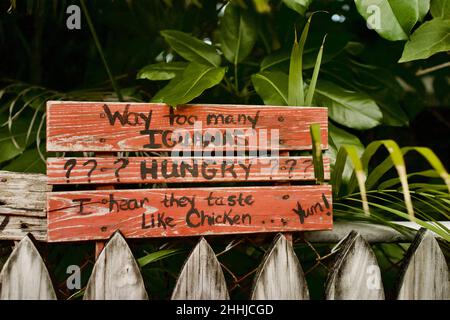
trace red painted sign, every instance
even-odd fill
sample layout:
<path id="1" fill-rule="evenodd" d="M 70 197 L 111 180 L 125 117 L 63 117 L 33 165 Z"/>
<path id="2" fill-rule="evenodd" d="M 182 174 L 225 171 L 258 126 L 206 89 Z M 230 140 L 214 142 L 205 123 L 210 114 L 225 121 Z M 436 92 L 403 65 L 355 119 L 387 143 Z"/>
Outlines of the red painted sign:
<path id="1" fill-rule="evenodd" d="M 100 152 L 119 151 L 173 151 L 177 149 L 193 149 L 197 146 L 201 149 L 226 147 L 232 145 L 238 150 L 278 149 L 283 150 L 311 150 L 311 140 L 309 130 L 310 124 L 319 123 L 322 130 L 322 149 L 328 149 L 327 120 L 327 109 L 314 107 L 285 107 L 238 105 L 193 105 L 179 106 L 176 110 L 164 104 L 146 103 L 61 102 L 47 102 L 47 151 L 96 151 Z M 277 145 L 271 144 L 276 139 Z"/>
<path id="2" fill-rule="evenodd" d="M 49 158 L 47 162 L 48 183 L 54 185 L 89 184 L 98 190 L 49 192 L 47 202 L 48 242 L 64 241 L 105 240 L 119 229 L 126 238 L 169 237 L 271 232 L 284 232 L 332 229 L 331 185 L 279 185 L 295 181 L 315 181 L 312 155 L 290 156 L 288 150 L 312 150 L 310 125 L 318 123 L 321 128 L 323 150 L 328 147 L 327 108 L 221 105 L 193 105 L 179 106 L 176 110 L 164 104 L 139 103 L 73 102 L 47 102 L 47 150 L 70 152 L 101 152 L 93 157 L 77 157 Z M 196 183 L 240 183 L 236 187 L 200 187 L 182 188 L 114 190 L 114 184 Z M 330 178 L 330 159 L 324 156 L 325 180 Z M 263 182 L 265 186 L 241 186 L 247 182 Z M 138 157 L 128 153 L 114 154 L 114 152 L 147 152 Z M 271 182 L 278 182 L 278 186 L 266 186 Z M 157 152 L 168 152 L 159 157 Z"/>
<path id="3" fill-rule="evenodd" d="M 48 184 L 90 184 L 141 183 L 151 183 L 214 182 L 263 181 L 290 181 L 303 180 L 310 181 L 314 180 L 314 169 L 311 155 L 302 157 L 254 158 L 182 158 L 178 159 L 169 157 L 145 157 L 67 158 L 49 158 L 47 163 Z M 329 179 L 330 173 L 329 158 L 325 157 L 324 162 L 325 179 Z"/>
<path id="4" fill-rule="evenodd" d="M 164 189 L 130 190 L 106 190 L 71 192 L 53 192 L 48 194 L 48 242 L 63 241 L 102 240 L 107 239 L 118 229 L 128 238 L 168 237 L 269 232 L 283 232 L 307 230 L 323 230 L 332 228 L 332 208 L 331 187 L 327 185 L 315 185 L 313 186 L 288 186 L 266 187 Z"/>

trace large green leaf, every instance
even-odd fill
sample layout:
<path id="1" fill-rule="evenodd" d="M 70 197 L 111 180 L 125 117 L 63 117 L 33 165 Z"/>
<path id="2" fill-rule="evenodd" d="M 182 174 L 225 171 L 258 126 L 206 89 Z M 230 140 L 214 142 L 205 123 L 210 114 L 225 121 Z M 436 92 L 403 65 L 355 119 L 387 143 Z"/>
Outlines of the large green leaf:
<path id="1" fill-rule="evenodd" d="M 382 116 L 380 109 L 373 99 L 364 93 L 347 90 L 328 81 L 319 81 L 317 84 L 315 98 L 317 105 L 329 108 L 329 117 L 338 123 L 347 127 L 362 130 L 369 129 L 381 124 Z"/>
<path id="2" fill-rule="evenodd" d="M 174 78 L 177 76 L 182 74 L 186 67 L 187 67 L 188 63 L 184 62 L 168 62 L 170 63 L 160 62 L 162 63 L 151 64 L 146 66 L 139 71 L 137 75 L 137 79 L 146 79 L 155 81 L 162 80 L 169 80 Z"/>
<path id="3" fill-rule="evenodd" d="M 288 76 L 280 71 L 265 71 L 252 75 L 252 82 L 255 89 L 266 105 L 279 105 L 281 106 L 288 105 L 287 93 L 288 91 Z"/>
<path id="4" fill-rule="evenodd" d="M 161 90 L 153 97 L 152 102 L 163 102 L 173 106 L 187 103 L 200 95 L 207 89 L 219 84 L 225 75 L 225 68 L 218 68 L 191 62 L 185 70 L 182 75 L 173 79 Z"/>
<path id="5" fill-rule="evenodd" d="M 409 41 L 405 45 L 404 50 L 399 62 L 404 62 L 422 59 L 426 59 L 436 53 L 450 50 L 450 19 L 445 20 L 441 18 L 435 18 L 422 24 L 412 35 Z"/>
<path id="6" fill-rule="evenodd" d="M 326 47 L 323 53 L 322 64 L 329 62 L 345 49 L 348 44 L 350 39 L 350 35 L 348 33 L 328 32 L 326 40 Z M 314 68 L 316 63 L 317 53 L 323 45 L 323 39 L 324 37 L 323 32 L 310 32 L 308 43 L 305 47 L 303 58 L 303 69 L 305 70 Z"/>
<path id="7" fill-rule="evenodd" d="M 313 0 L 283 0 L 286 6 L 302 15 L 304 15 L 307 10 L 309 6 Z"/>
<path id="8" fill-rule="evenodd" d="M 289 68 L 290 52 L 284 50 L 280 50 L 267 55 L 261 62 L 260 69 L 261 71 L 276 70 L 288 72 Z"/>
<path id="9" fill-rule="evenodd" d="M 360 63 L 352 59 L 342 59 L 325 67 L 322 71 L 325 73 L 338 84 L 351 89 L 365 93 L 373 99 L 379 107 L 383 114 L 383 124 L 394 126 L 407 126 L 409 122 L 409 118 L 398 102 L 403 100 L 404 90 L 391 70 L 372 65 Z M 411 104 L 405 104 L 409 109 Z"/>
<path id="10" fill-rule="evenodd" d="M 330 121 L 328 125 L 329 127 L 329 132 L 330 144 L 334 146 L 338 149 L 344 145 L 352 145 L 356 147 L 360 156 L 364 150 L 364 146 L 358 137 L 336 126 Z"/>
<path id="11" fill-rule="evenodd" d="M 41 158 L 36 147 L 31 149 L 27 150 L 15 159 L 11 161 L 8 165 L 2 168 L 4 170 L 16 172 L 24 172 L 41 173 L 45 173 L 46 169 L 46 164 Z M 43 153 L 43 148 L 41 148 Z"/>
<path id="12" fill-rule="evenodd" d="M 257 38 L 257 27 L 253 16 L 246 10 L 231 4 L 228 4 L 226 8 L 223 16 L 220 22 L 220 31 L 221 49 L 226 59 L 235 65 L 243 60 L 251 53 Z"/>
<path id="13" fill-rule="evenodd" d="M 406 40 L 415 24 L 425 16 L 424 12 L 429 5 L 429 0 L 354 0 L 358 11 L 366 20 L 371 27 L 384 38 L 391 41 L 402 40 Z"/>
<path id="14" fill-rule="evenodd" d="M 409 119 L 407 115 L 398 102 L 390 95 L 386 94 L 385 96 L 375 100 L 377 104 L 380 108 L 383 114 L 383 124 L 391 126 L 402 127 L 409 125 Z"/>
<path id="15" fill-rule="evenodd" d="M 349 69 L 355 74 L 349 79 L 356 78 L 354 82 L 357 86 L 365 91 L 380 91 L 387 90 L 396 96 L 400 96 L 404 91 L 396 77 L 396 73 L 389 69 L 369 64 L 360 63 L 353 59 L 348 60 L 350 61 L 343 61 L 340 63 L 341 67 L 340 73 Z"/>
<path id="16" fill-rule="evenodd" d="M 423 20 L 429 11 L 430 9 L 430 0 L 420 0 L 417 2 L 418 10 L 418 16 L 419 21 L 423 21 Z"/>
<path id="17" fill-rule="evenodd" d="M 19 145 L 19 148 L 15 145 L 10 137 L 6 135 L 0 134 L 0 147 L 1 151 L 0 156 L 0 163 L 4 162 L 13 158 L 19 155 L 25 150 L 24 147 L 23 147 Z M 26 136 L 26 132 L 21 134 L 12 135 L 17 139 L 21 137 L 19 136 Z"/>
<path id="18" fill-rule="evenodd" d="M 184 58 L 189 61 L 207 65 L 211 65 L 216 67 L 220 67 L 221 60 L 220 56 L 214 47 L 186 33 L 180 31 L 172 30 L 165 30 L 160 32 L 161 34 L 174 51 Z"/>
<path id="19" fill-rule="evenodd" d="M 182 83 L 183 79 L 183 74 L 174 78 L 165 86 L 161 89 L 152 97 L 151 102 L 156 102 L 154 103 L 160 102 L 164 102 L 164 97 L 169 96 L 174 89 L 175 88 Z"/>
<path id="20" fill-rule="evenodd" d="M 37 130 L 33 129 L 31 133 L 31 139 L 27 140 L 27 134 L 29 127 L 29 121 L 22 117 L 23 118 L 19 118 L 12 123 L 11 131 L 9 131 L 7 127 L 0 128 L 0 163 L 13 159 L 17 156 L 22 154 L 26 147 L 35 142 L 36 134 Z"/>
<path id="21" fill-rule="evenodd" d="M 393 73 L 387 69 L 361 64 L 353 66 L 356 62 L 352 60 L 352 66 L 351 68 L 354 74 L 354 79 L 353 83 L 358 87 L 359 91 L 366 93 L 376 102 L 383 114 L 383 124 L 391 126 L 405 126 L 409 125 L 409 119 L 407 115 L 400 105 L 400 101 L 402 101 L 404 90 L 399 84 Z"/>
<path id="22" fill-rule="evenodd" d="M 434 18 L 437 18 L 450 19 L 450 0 L 431 0 L 431 13 Z"/>

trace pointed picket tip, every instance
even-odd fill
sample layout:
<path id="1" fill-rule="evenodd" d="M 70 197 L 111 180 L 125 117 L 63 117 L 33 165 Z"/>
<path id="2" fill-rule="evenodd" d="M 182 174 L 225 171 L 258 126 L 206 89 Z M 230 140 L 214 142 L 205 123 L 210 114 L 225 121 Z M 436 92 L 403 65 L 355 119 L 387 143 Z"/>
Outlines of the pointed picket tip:
<path id="1" fill-rule="evenodd" d="M 251 298 L 253 300 L 309 300 L 309 293 L 305 277 L 299 261 L 290 242 L 286 239 L 284 235 L 280 234 L 274 239 L 272 246 L 267 252 L 263 260 L 255 277 Z"/>
<path id="2" fill-rule="evenodd" d="M 52 282 L 47 269 L 40 255 L 31 238 L 27 234 L 19 243 L 13 251 L 4 265 L 0 274 L 1 290 L 0 296 L 1 300 L 55 300 L 57 299 Z"/>
<path id="3" fill-rule="evenodd" d="M 423 228 L 418 231 L 418 232 L 407 253 L 402 268 L 398 293 L 398 300 L 450 300 L 450 278 L 449 269 L 446 262 L 445 257 L 437 241 L 431 232 Z"/>
<path id="4" fill-rule="evenodd" d="M 148 300 L 148 297 L 140 270 L 132 253 L 128 245 L 120 232 L 116 232 L 109 241 L 98 257 L 87 285 L 83 299 L 86 300 Z"/>
<path id="5" fill-rule="evenodd" d="M 336 257 L 327 279 L 325 295 L 327 300 L 384 300 L 385 296 L 382 282 L 380 269 L 375 255 L 367 241 L 358 232 L 352 231 L 332 250 L 339 250 Z"/>
<path id="6" fill-rule="evenodd" d="M 173 300 L 229 300 L 229 295 L 223 272 L 214 252 L 206 240 L 202 237 L 187 259 L 180 274 L 171 298 Z"/>

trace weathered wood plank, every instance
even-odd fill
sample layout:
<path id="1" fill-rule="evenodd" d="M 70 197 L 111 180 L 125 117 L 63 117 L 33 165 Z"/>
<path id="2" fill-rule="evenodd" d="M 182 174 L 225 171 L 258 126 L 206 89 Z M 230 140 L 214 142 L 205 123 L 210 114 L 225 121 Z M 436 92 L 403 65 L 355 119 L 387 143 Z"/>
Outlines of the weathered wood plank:
<path id="1" fill-rule="evenodd" d="M 219 262 L 216 257 L 214 252 L 205 239 L 202 237 L 189 256 L 183 267 L 178 279 L 172 295 L 172 300 L 229 300 L 229 295 L 224 275 Z"/>
<path id="2" fill-rule="evenodd" d="M 116 232 L 98 257 L 87 285 L 83 299 L 86 300 L 147 300 L 148 297 L 140 270 L 132 253 L 125 240 L 119 232 Z"/>
<path id="3" fill-rule="evenodd" d="M 311 181 L 315 179 L 312 157 L 303 156 L 302 157 L 256 158 L 197 158 L 147 157 L 140 157 L 120 158 L 116 157 L 98 158 L 49 158 L 47 162 L 48 184 L 80 184 L 155 183 L 215 182 L 232 181 L 284 181 L 307 180 Z M 324 158 L 325 180 L 330 178 L 330 163 L 329 158 Z"/>
<path id="4" fill-rule="evenodd" d="M 46 203 L 46 193 L 53 188 L 47 184 L 47 179 L 45 175 L 39 174 L 18 173 L 5 171 L 0 171 L 0 240 L 21 240 L 30 232 L 36 240 L 45 241 L 47 236 L 47 225 L 45 205 Z"/>
<path id="5" fill-rule="evenodd" d="M 39 174 L 27 174 L 4 171 L 0 171 L 0 214 L 15 215 L 35 217 L 45 217 L 46 215 L 45 209 L 46 197 L 46 192 L 51 191 L 52 187 L 47 185 L 47 179 L 45 175 Z"/>
<path id="6" fill-rule="evenodd" d="M 258 149 L 303 150 L 311 149 L 310 124 L 317 123 L 321 124 L 323 149 L 327 149 L 328 129 L 327 108 L 306 107 L 302 108 L 292 107 L 221 105 L 193 105 L 179 106 L 176 111 L 164 104 L 140 103 L 71 102 L 62 102 L 48 101 L 47 106 L 47 151 L 169 151 L 180 147 L 179 137 L 188 144 L 188 136 L 195 141 L 200 149 L 215 146 L 219 147 L 232 142 L 237 149 L 260 150 Z M 261 143 L 263 133 L 267 133 L 268 141 Z M 241 135 L 238 141 L 229 135 Z M 279 142 L 279 146 L 271 145 L 272 140 Z M 257 145 L 248 142 L 258 139 Z M 202 129 L 194 125 L 201 123 Z"/>
<path id="7" fill-rule="evenodd" d="M 309 300 L 309 294 L 306 280 L 303 273 L 301 266 L 290 242 L 281 234 L 276 237 L 272 246 L 265 256 L 255 277 L 254 286 L 252 292 L 252 300 Z"/>
<path id="8" fill-rule="evenodd" d="M 49 193 L 48 210 L 48 242 L 63 241 L 100 240 L 109 238 L 117 229 L 127 238 L 192 236 L 197 235 L 225 234 L 332 229 L 331 186 L 327 185 L 303 186 L 247 187 L 172 189 L 104 190 Z"/>
<path id="9" fill-rule="evenodd" d="M 4 266 L 0 275 L 1 289 L 0 298 L 3 300 L 56 300 L 56 295 L 49 275 L 46 267 L 38 251 L 30 238 L 26 235 L 20 242 L 11 254 Z"/>
<path id="10" fill-rule="evenodd" d="M 47 237 L 47 218 L 34 217 L 9 215 L 0 215 L 0 240 L 22 240 L 28 233 L 32 234 L 35 239 L 41 241 L 46 241 Z"/>
<path id="11" fill-rule="evenodd" d="M 421 229 L 417 234 L 406 255 L 402 269 L 402 273 L 399 284 L 398 299 L 401 300 L 450 300 L 450 276 L 449 269 L 442 251 L 434 236 L 430 232 L 425 229 Z"/>
<path id="12" fill-rule="evenodd" d="M 329 274 L 326 285 L 326 299 L 331 300 L 384 300 L 385 298 L 380 269 L 374 253 L 368 243 L 357 233 L 352 231 L 332 251 L 339 250 Z"/>

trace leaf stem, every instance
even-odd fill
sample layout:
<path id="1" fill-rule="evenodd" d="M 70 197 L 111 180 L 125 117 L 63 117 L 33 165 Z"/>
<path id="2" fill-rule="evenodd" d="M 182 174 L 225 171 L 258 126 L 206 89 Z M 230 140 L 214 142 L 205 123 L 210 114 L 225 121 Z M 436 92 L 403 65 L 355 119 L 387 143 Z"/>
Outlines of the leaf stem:
<path id="1" fill-rule="evenodd" d="M 447 63 L 440 64 L 429 68 L 423 69 L 421 69 L 416 72 L 416 76 L 422 76 L 447 67 L 450 67 L 450 62 L 445 62 Z"/>
<path id="2" fill-rule="evenodd" d="M 83 12 L 84 13 L 92 36 L 97 49 L 111 82 L 114 91 L 115 91 L 119 101 L 123 101 L 123 97 L 109 67 L 102 48 L 98 38 L 94 27 L 86 6 L 84 0 L 80 0 Z"/>
<path id="3" fill-rule="evenodd" d="M 237 71 L 238 73 L 237 63 L 234 64 L 234 65 L 235 83 L 235 89 L 237 93 L 239 93 L 238 80 L 238 76 Z"/>

